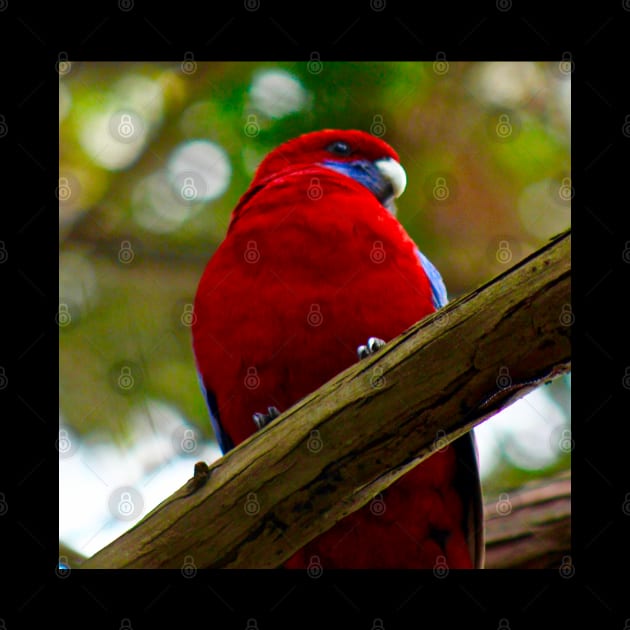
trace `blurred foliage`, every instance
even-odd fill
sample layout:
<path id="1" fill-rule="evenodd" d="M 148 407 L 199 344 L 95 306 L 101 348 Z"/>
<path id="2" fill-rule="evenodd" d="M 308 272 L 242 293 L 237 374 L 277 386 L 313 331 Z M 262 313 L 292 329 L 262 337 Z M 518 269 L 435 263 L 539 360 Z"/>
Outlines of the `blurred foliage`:
<path id="1" fill-rule="evenodd" d="M 474 288 L 541 246 L 547 239 L 570 225 L 570 76 L 556 63 L 332 63 L 313 60 L 301 63 L 109 63 L 65 62 L 60 68 L 60 401 L 64 422 L 78 434 L 105 433 L 111 441 L 125 442 L 130 410 L 146 399 L 166 401 L 210 438 L 212 432 L 195 373 L 190 336 L 190 307 L 203 268 L 225 233 L 231 213 L 263 156 L 285 139 L 320 128 L 359 128 L 381 136 L 397 150 L 408 175 L 408 189 L 398 201 L 398 216 L 410 234 L 442 272 L 451 297 Z M 202 139 L 201 153 L 179 153 Z M 512 484 L 508 466 L 499 471 Z M 192 197 L 185 194 L 186 186 L 195 188 Z M 568 466 L 567 456 L 557 465 Z"/>

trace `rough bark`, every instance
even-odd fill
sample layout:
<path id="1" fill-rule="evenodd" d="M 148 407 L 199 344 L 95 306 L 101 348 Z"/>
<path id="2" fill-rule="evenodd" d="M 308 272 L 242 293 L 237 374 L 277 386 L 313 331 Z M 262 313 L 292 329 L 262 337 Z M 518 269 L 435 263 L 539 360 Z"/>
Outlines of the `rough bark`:
<path id="1" fill-rule="evenodd" d="M 537 385 L 571 369 L 570 235 L 568 231 L 505 273 L 410 328 L 375 355 L 356 364 L 289 409 L 263 431 L 256 434 L 210 467 L 208 476 L 200 466 L 197 476 L 129 531 L 82 564 L 87 568 L 181 568 L 187 560 L 199 568 L 275 568 L 303 545 L 364 504 L 414 466 Z"/>
<path id="2" fill-rule="evenodd" d="M 486 567 L 518 569 L 535 568 L 561 568 L 571 564 L 571 478 L 569 473 L 552 480 L 548 479 L 536 482 L 485 504 L 484 519 L 486 530 Z"/>

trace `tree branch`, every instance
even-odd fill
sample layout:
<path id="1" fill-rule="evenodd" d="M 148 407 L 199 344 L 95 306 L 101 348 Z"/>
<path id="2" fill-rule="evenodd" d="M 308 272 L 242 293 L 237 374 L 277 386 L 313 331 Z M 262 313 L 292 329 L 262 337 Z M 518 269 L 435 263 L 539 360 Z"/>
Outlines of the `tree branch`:
<path id="1" fill-rule="evenodd" d="M 278 566 L 309 541 L 364 504 L 429 455 L 541 383 L 569 370 L 571 358 L 570 327 L 570 233 L 568 231 L 505 273 L 410 328 L 375 355 L 347 369 L 212 465 L 207 477 L 199 466 L 195 477 L 130 530 L 81 565 L 86 568 L 181 568 L 187 559 L 200 568 L 269 568 Z M 314 438 L 319 448 L 311 448 Z"/>
<path id="2" fill-rule="evenodd" d="M 486 568 L 494 569 L 559 568 L 571 552 L 571 476 L 570 471 L 551 478 L 538 479 L 509 494 L 502 495 L 497 499 L 487 500 L 484 506 L 484 519 L 486 531 Z M 74 568 L 80 568 L 87 558 L 61 542 L 59 548 L 60 559 Z"/>
<path id="3" fill-rule="evenodd" d="M 520 489 L 516 493 L 485 504 L 484 519 L 486 530 L 486 568 L 506 568 L 515 569 L 538 568 L 558 568 L 564 564 L 566 558 L 571 552 L 571 477 L 568 473 L 549 480 L 538 481 Z"/>

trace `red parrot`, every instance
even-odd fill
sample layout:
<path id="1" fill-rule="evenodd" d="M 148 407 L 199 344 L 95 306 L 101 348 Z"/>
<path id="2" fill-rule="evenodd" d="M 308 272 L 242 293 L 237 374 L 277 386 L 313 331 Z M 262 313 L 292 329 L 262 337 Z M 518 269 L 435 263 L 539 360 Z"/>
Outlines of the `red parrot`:
<path id="1" fill-rule="evenodd" d="M 403 192 L 407 179 L 396 152 L 382 140 L 359 130 L 325 130 L 305 134 L 280 145 L 262 160 L 249 187 L 234 210 L 226 236 L 205 269 L 194 300 L 193 347 L 200 379 L 221 450 L 225 453 L 290 406 L 364 356 L 446 303 L 446 291 L 438 270 L 421 254 L 393 213 L 393 199 Z M 383 510 L 358 509 L 309 543 L 283 564 L 287 568 L 307 568 L 313 561 L 323 568 L 480 568 L 483 555 L 480 484 L 473 436 L 468 434 L 406 473 L 382 494 Z"/>

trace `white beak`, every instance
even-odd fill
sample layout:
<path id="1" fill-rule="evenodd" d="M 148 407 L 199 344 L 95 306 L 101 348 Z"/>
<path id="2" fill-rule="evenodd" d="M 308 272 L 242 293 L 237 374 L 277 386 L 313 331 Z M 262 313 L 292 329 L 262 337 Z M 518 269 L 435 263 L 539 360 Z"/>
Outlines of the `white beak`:
<path id="1" fill-rule="evenodd" d="M 404 191 L 406 187 L 407 179 L 406 173 L 401 164 L 392 158 L 383 158 L 374 162 L 374 164 L 385 178 L 391 183 L 395 198 L 399 197 Z"/>

